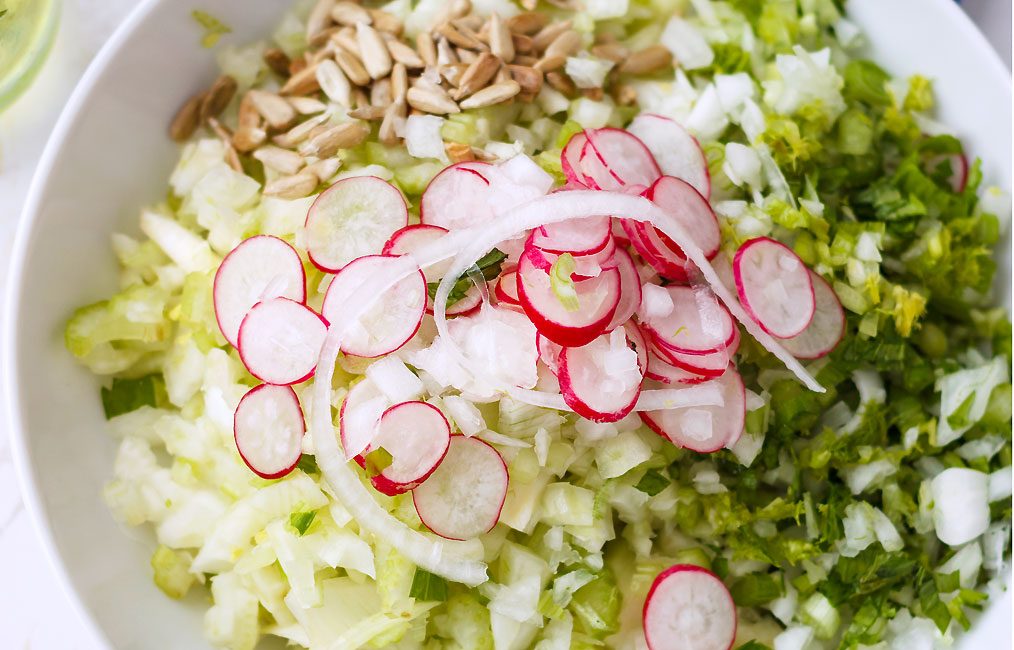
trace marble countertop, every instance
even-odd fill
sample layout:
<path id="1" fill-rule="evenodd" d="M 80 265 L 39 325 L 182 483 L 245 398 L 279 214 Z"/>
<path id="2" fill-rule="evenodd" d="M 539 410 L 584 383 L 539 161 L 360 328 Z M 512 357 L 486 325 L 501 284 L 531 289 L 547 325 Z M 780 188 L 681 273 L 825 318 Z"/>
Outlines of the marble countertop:
<path id="1" fill-rule="evenodd" d="M 0 115 L 0 261 L 0 298 L 8 275 L 6 262 L 21 208 L 33 172 L 49 134 L 76 81 L 99 48 L 123 18 L 141 0 L 65 0 L 60 30 L 49 59 L 32 88 L 8 110 Z M 3 634 L 3 647 L 14 649 L 93 650 L 101 647 L 78 619 L 68 596 L 63 591 L 39 543 L 21 500 L 7 435 L 0 434 L 0 581 L 5 587 L 0 590 L 0 630 Z M 1011 56 L 1011 3 L 1007 0 L 964 0 L 963 4 L 1010 66 Z M 0 422 L 7 421 L 0 403 Z"/>

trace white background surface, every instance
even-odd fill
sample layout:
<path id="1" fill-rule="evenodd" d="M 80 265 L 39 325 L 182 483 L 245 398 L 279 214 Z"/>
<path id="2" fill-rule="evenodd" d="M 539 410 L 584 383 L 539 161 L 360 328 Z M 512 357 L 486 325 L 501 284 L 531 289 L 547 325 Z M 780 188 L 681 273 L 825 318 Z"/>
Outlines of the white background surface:
<path id="1" fill-rule="evenodd" d="M 138 0 L 65 0 L 60 32 L 48 62 L 33 87 L 12 107 L 0 115 L 0 298 L 7 278 L 6 261 L 23 200 L 35 166 L 49 133 L 74 84 L 104 40 Z M 6 433 L 0 435 L 0 611 L 0 646 L 12 649 L 90 650 L 98 646 L 78 620 L 66 595 L 62 593 L 47 561 L 42 553 L 20 499 Z M 1011 0 L 965 0 L 964 5 L 1010 66 L 1011 46 Z M 0 423 L 7 419 L 0 412 Z"/>

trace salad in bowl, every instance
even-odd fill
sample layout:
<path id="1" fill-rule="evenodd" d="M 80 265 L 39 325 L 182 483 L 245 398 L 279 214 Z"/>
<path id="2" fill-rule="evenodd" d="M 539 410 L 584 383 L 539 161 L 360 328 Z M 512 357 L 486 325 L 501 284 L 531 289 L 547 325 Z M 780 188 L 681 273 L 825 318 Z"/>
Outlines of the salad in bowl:
<path id="1" fill-rule="evenodd" d="M 839 2 L 665 2 L 404 1 L 379 4 L 323 0 L 295 4 L 267 43 L 220 48 L 221 77 L 184 102 L 167 131 L 182 147 L 164 201 L 140 212 L 140 237 L 116 233 L 111 244 L 122 268 L 120 292 L 72 314 L 64 331 L 67 349 L 104 381 L 99 395 L 120 449 L 104 497 L 117 520 L 154 530 L 153 579 L 169 598 L 206 591 L 205 633 L 214 646 L 248 650 L 270 635 L 307 648 L 676 649 L 936 648 L 949 645 L 989 599 L 1007 589 L 1011 524 L 1011 329 L 1006 310 L 992 306 L 993 249 L 1009 226 L 1009 196 L 982 184 L 981 168 L 933 112 L 933 85 L 922 75 L 897 80 L 859 53 L 864 39 Z M 210 48 L 229 26 L 197 10 L 194 25 Z"/>

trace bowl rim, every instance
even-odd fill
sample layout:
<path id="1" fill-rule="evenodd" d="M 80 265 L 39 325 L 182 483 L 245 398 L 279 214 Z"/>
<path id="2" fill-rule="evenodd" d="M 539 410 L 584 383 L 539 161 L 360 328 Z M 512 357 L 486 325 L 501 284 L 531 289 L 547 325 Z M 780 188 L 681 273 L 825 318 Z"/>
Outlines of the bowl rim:
<path id="1" fill-rule="evenodd" d="M 12 458 L 21 498 L 47 561 L 59 586 L 71 607 L 93 638 L 111 647 L 108 636 L 73 584 L 67 564 L 57 549 L 48 515 L 41 501 L 27 440 L 27 430 L 21 407 L 21 392 L 15 379 L 18 367 L 16 350 L 20 333 L 17 308 L 21 304 L 25 259 L 44 197 L 44 190 L 75 123 L 101 77 L 134 31 L 164 0 L 140 0 L 100 49 L 72 91 L 56 122 L 34 172 L 23 208 L 19 216 L 9 264 L 9 272 L 5 288 L 0 357 L 7 360 L 2 371 L 0 396 L 8 407 L 7 421 Z M 985 74 L 1001 81 L 1011 94 L 1012 75 L 998 53 L 967 14 L 952 0 L 933 0 L 926 8 L 944 13 L 954 27 L 976 47 L 977 54 L 993 68 Z"/>

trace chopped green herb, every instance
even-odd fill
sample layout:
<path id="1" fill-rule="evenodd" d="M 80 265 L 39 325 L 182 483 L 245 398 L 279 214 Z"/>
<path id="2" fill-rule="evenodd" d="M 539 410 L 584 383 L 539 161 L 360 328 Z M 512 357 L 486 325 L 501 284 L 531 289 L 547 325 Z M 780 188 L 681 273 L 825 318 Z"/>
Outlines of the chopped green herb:
<path id="1" fill-rule="evenodd" d="M 480 259 L 461 276 L 457 280 L 452 288 L 447 300 L 447 307 L 451 306 L 463 298 L 475 283 L 476 272 L 480 274 L 482 278 L 489 282 L 499 276 L 502 270 L 502 263 L 508 256 L 498 249 L 494 249 Z M 427 292 L 431 300 L 435 299 L 439 286 L 439 282 L 432 282 L 427 284 Z"/>
<path id="2" fill-rule="evenodd" d="M 192 16 L 204 30 L 201 42 L 202 47 L 206 48 L 210 48 L 214 47 L 222 36 L 233 31 L 229 27 L 208 13 L 200 10 L 192 10 Z"/>
<path id="3" fill-rule="evenodd" d="M 415 572 L 410 590 L 410 597 L 423 601 L 432 602 L 443 602 L 447 600 L 448 596 L 448 585 L 445 579 L 430 573 L 418 567 Z"/>
<path id="4" fill-rule="evenodd" d="M 311 511 L 307 512 L 294 512 L 290 514 L 289 523 L 298 532 L 300 536 L 304 535 L 312 523 L 315 517 L 315 511 Z"/>
<path id="5" fill-rule="evenodd" d="M 153 374 L 136 379 L 126 379 L 114 378 L 111 387 L 101 389 L 101 397 L 104 411 L 107 419 L 133 411 L 145 406 L 157 407 L 161 401 L 161 396 L 164 392 L 164 381 L 160 375 Z"/>
<path id="6" fill-rule="evenodd" d="M 762 573 L 753 573 L 742 576 L 733 583 L 730 591 L 737 606 L 758 606 L 769 602 L 781 596 L 783 592 L 781 582 L 773 575 Z"/>
<path id="7" fill-rule="evenodd" d="M 635 486 L 636 489 L 650 496 L 655 496 L 671 484 L 671 480 L 663 474 L 658 469 L 649 469 Z"/>
<path id="8" fill-rule="evenodd" d="M 319 474 L 320 470 L 313 455 L 307 454 L 302 454 L 297 464 L 297 468 L 307 474 Z"/>

